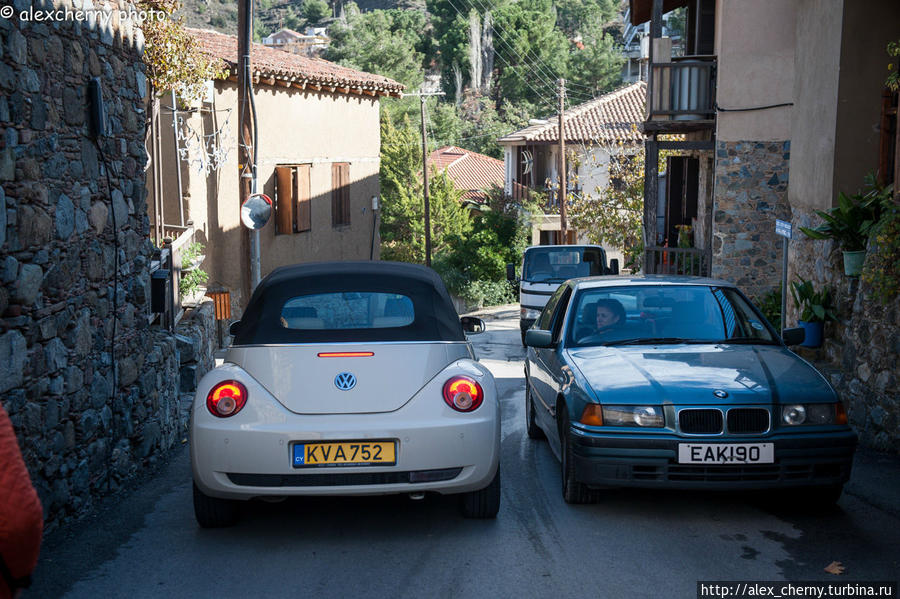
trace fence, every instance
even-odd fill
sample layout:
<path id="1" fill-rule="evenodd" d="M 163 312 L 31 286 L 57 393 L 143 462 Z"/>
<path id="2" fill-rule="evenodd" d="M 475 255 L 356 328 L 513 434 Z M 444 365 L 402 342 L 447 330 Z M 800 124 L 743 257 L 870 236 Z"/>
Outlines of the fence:
<path id="1" fill-rule="evenodd" d="M 649 274 L 665 274 L 699 276 L 709 276 L 711 260 L 710 251 L 696 248 L 672 248 L 655 246 L 645 247 L 644 264 L 644 273 Z"/>

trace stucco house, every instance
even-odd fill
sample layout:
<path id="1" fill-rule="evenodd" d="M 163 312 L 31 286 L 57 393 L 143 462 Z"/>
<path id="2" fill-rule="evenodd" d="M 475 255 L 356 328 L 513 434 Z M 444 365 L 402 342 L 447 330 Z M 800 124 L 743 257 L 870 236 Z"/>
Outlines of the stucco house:
<path id="1" fill-rule="evenodd" d="M 379 101 L 381 97 L 401 95 L 402 85 L 385 77 L 350 69 L 324 60 L 300 56 L 253 44 L 251 54 L 258 126 L 257 161 L 258 190 L 274 200 L 274 216 L 260 232 L 261 276 L 279 266 L 307 261 L 373 259 L 380 257 L 376 210 L 379 187 L 380 136 Z M 148 176 L 150 222 L 161 223 L 164 236 L 192 225 L 195 239 L 206 245 L 203 267 L 209 274 L 208 286 L 229 291 L 233 316 L 238 318 L 250 295 L 248 232 L 240 223 L 237 152 L 238 102 L 236 75 L 237 37 L 211 31 L 190 30 L 203 52 L 222 61 L 231 76 L 213 83 L 203 103 L 185 110 L 164 100 L 157 134 L 163 146 L 158 161 L 159 176 Z M 154 184 L 158 178 L 160 193 L 155 195 Z"/>
<path id="2" fill-rule="evenodd" d="M 595 194 L 598 188 L 603 189 L 609 184 L 608 166 L 612 153 L 640 151 L 644 139 L 638 128 L 644 117 L 644 104 L 646 97 L 646 84 L 641 80 L 567 110 L 564 115 L 565 145 L 567 154 L 575 153 L 578 159 L 567 163 L 567 189 L 577 194 Z M 557 206 L 559 130 L 559 119 L 556 115 L 498 139 L 498 143 L 504 147 L 505 193 L 514 198 L 530 192 L 544 199 L 548 208 Z M 533 222 L 532 244 L 554 244 L 562 242 L 558 210 L 549 211 Z M 582 241 L 571 227 L 568 231 L 568 242 Z"/>
<path id="3" fill-rule="evenodd" d="M 478 204 L 484 203 L 487 199 L 487 190 L 494 186 L 502 188 L 504 184 L 504 165 L 503 161 L 475 152 L 454 146 L 445 146 L 431 152 L 428 159 L 429 168 L 434 168 L 447 174 L 457 189 L 463 192 L 462 201 Z"/>

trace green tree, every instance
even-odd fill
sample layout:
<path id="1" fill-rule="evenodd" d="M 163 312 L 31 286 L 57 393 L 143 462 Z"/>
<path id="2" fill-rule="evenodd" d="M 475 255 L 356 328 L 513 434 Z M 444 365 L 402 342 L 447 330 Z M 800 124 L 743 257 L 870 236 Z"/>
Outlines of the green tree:
<path id="1" fill-rule="evenodd" d="M 394 124 L 391 115 L 383 116 L 381 128 L 382 145 L 380 175 L 382 192 L 381 234 L 383 259 L 420 263 L 425 262 L 424 221 L 424 189 L 421 177 L 421 148 L 418 133 L 406 116 L 398 126 Z M 429 194 L 432 231 L 432 252 L 434 257 L 446 251 L 451 239 L 465 234 L 471 227 L 468 215 L 460 202 L 461 194 L 445 174 L 433 172 L 430 178 Z"/>
<path id="2" fill-rule="evenodd" d="M 143 22 L 142 27 L 145 41 L 143 55 L 143 60 L 147 68 L 147 75 L 154 93 L 161 93 L 174 89 L 182 99 L 189 103 L 200 98 L 205 94 L 206 82 L 212 79 L 220 79 L 226 76 L 227 72 L 223 64 L 216 59 L 211 58 L 200 52 L 194 39 L 184 28 L 184 17 L 179 0 L 139 0 L 137 7 L 141 10 L 147 11 L 152 16 Z"/>
<path id="3" fill-rule="evenodd" d="M 426 26 L 425 15 L 419 11 L 389 10 L 377 10 L 361 14 L 356 5 L 351 2 L 344 6 L 345 21 L 337 21 L 329 27 L 330 43 L 323 55 L 325 59 L 357 69 L 386 76 L 403 84 L 410 90 L 420 86 L 423 80 L 424 52 L 426 45 L 425 30 Z"/>
<path id="4" fill-rule="evenodd" d="M 328 4 L 325 0 L 304 0 L 302 6 L 302 14 L 307 21 L 311 24 L 318 24 L 331 15 L 331 10 Z"/>
<path id="5" fill-rule="evenodd" d="M 583 49 L 573 44 L 569 67 L 571 81 L 578 86 L 589 89 L 595 96 L 612 90 L 622 84 L 622 69 L 625 59 L 616 45 L 611 35 L 605 32 L 602 22 L 598 20 L 592 20 L 584 24 L 581 30 Z"/>
<path id="6" fill-rule="evenodd" d="M 555 26 L 556 16 L 551 0 L 523 0 L 501 6 L 494 11 L 495 37 L 494 46 L 499 59 L 494 63 L 498 66 L 497 89 L 498 96 L 514 103 L 526 100 L 545 109 L 555 107 L 555 80 L 566 75 L 569 43 L 562 31 Z"/>
<path id="7" fill-rule="evenodd" d="M 599 22 L 605 27 L 613 27 L 617 25 L 616 21 L 620 12 L 620 3 L 616 0 L 556 0 L 557 20 L 557 26 L 571 38 L 583 32 L 583 24 L 593 21 Z"/>
<path id="8" fill-rule="evenodd" d="M 577 198 L 570 196 L 571 209 L 570 218 L 574 227 L 585 232 L 590 242 L 624 249 L 626 266 L 636 270 L 640 268 L 640 261 L 643 251 L 643 222 L 644 152 L 640 148 L 635 152 L 620 144 L 609 149 L 609 185 L 605 188 L 598 188 L 592 193 L 588 192 Z"/>

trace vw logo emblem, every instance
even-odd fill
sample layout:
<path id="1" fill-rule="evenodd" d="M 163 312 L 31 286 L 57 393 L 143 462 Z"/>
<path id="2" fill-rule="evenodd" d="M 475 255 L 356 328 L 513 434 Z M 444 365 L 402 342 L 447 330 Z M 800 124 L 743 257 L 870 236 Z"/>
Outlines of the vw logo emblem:
<path id="1" fill-rule="evenodd" d="M 728 393 L 726 391 L 722 390 L 715 390 L 713 393 L 714 396 L 720 399 L 724 399 L 728 397 Z"/>
<path id="2" fill-rule="evenodd" d="M 348 372 L 342 372 L 335 377 L 334 382 L 335 386 L 340 390 L 348 391 L 355 387 L 357 380 L 353 374 Z"/>

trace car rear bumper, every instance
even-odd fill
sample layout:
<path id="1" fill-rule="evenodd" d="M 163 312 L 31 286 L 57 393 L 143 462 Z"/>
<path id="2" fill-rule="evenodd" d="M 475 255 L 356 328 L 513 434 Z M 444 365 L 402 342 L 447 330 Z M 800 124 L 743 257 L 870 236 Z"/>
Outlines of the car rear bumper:
<path id="1" fill-rule="evenodd" d="M 856 434 L 850 430 L 830 433 L 774 435 L 763 438 L 682 438 L 673 436 L 647 437 L 590 434 L 573 428 L 570 435 L 577 479 L 591 486 L 702 489 L 759 489 L 840 485 L 849 479 L 857 440 Z M 679 464 L 678 459 L 678 443 L 774 443 L 774 464 L 739 464 L 717 465 Z"/>
<path id="2" fill-rule="evenodd" d="M 442 376 L 430 382 L 404 406 L 394 412 L 303 415 L 289 411 L 256 382 L 248 378 L 242 379 L 248 390 L 247 406 L 229 419 L 211 416 L 205 405 L 205 396 L 212 382 L 204 379 L 198 387 L 192 411 L 190 448 L 193 478 L 199 489 L 209 496 L 233 499 L 246 499 L 269 496 L 320 495 L 375 495 L 430 491 L 446 494 L 461 493 L 486 488 L 498 469 L 500 440 L 499 407 L 491 375 L 484 368 L 485 401 L 478 409 L 470 413 L 455 412 L 445 404 L 441 395 Z M 293 467 L 292 446 L 297 443 L 376 441 L 394 441 L 396 449 L 396 463 L 392 465 Z"/>

